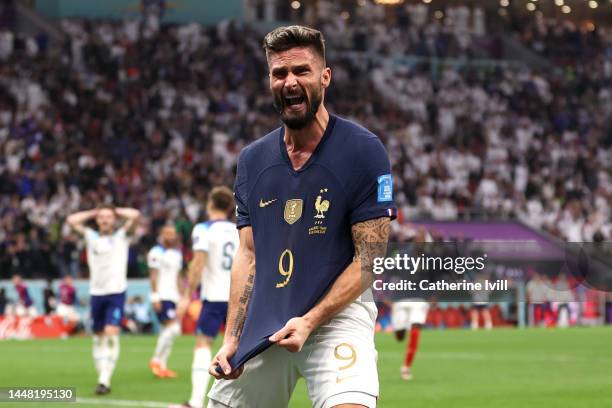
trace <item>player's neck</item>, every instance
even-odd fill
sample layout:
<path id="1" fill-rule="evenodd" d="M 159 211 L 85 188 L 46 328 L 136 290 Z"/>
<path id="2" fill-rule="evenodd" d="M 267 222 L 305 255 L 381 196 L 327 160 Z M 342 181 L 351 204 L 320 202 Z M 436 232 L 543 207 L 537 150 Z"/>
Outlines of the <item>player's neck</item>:
<path id="1" fill-rule="evenodd" d="M 208 217 L 209 221 L 218 221 L 227 220 L 227 215 L 223 212 L 211 211 L 208 213 Z"/>
<path id="2" fill-rule="evenodd" d="M 305 153 L 312 153 L 322 138 L 329 122 L 329 114 L 323 104 L 321 104 L 316 114 L 314 119 L 309 125 L 302 129 L 291 129 L 286 126 L 284 128 L 284 141 L 290 157 L 294 154 Z"/>

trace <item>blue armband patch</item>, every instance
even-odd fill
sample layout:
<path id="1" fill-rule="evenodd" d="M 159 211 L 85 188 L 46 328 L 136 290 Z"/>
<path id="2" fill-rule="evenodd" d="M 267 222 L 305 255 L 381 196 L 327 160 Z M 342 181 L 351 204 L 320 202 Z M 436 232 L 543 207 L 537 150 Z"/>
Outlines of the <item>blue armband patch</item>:
<path id="1" fill-rule="evenodd" d="M 378 177 L 378 195 L 377 202 L 387 202 L 392 201 L 393 190 L 392 183 L 392 178 L 391 174 L 386 174 Z"/>

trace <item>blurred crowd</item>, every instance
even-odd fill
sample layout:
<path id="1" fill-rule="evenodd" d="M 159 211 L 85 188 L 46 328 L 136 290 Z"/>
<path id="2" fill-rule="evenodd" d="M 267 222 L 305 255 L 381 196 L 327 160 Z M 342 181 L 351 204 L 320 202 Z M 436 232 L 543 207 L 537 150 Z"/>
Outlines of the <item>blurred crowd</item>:
<path id="1" fill-rule="evenodd" d="M 493 58 L 497 57 L 501 46 L 496 36 L 485 37 L 486 31 L 485 11 L 480 7 L 471 8 L 464 5 L 449 6 L 443 10 L 435 10 L 422 3 L 409 3 L 397 8 L 391 13 L 386 7 L 365 1 L 360 2 L 350 11 L 344 10 L 345 5 L 338 1 L 321 0 L 317 4 L 316 14 L 311 16 L 307 14 L 301 17 L 307 21 L 311 21 L 324 32 L 328 40 L 337 49 L 374 53 L 388 56 L 399 55 L 410 55 L 424 57 L 467 57 L 484 56 Z"/>
<path id="2" fill-rule="evenodd" d="M 569 20 L 563 21 L 547 18 L 539 12 L 527 16 L 517 17 L 508 22 L 508 26 L 514 31 L 516 36 L 521 42 L 532 50 L 558 63 L 573 63 L 579 60 L 594 60 L 612 57 L 612 30 L 608 27 L 600 27 L 591 22 L 577 23 Z"/>
<path id="3" fill-rule="evenodd" d="M 244 145 L 280 125 L 268 90 L 266 61 L 261 48 L 262 33 L 227 21 L 209 29 L 196 25 L 162 25 L 154 18 L 119 22 L 68 20 L 61 21 L 67 38 L 61 48 L 50 47 L 44 37 L 27 37 L 0 30 L 0 264 L 1 278 L 17 271 L 27 276 L 83 274 L 82 245 L 62 222 L 70 212 L 108 202 L 139 208 L 144 216 L 130 255 L 130 277 L 145 272 L 142 256 L 155 241 L 157 229 L 169 219 L 175 220 L 186 245 L 193 225 L 202 218 L 205 194 L 213 184 L 232 184 L 237 155 Z M 334 82 L 325 99 L 331 111 L 358 121 L 380 136 L 390 152 L 395 177 L 396 197 L 403 219 L 424 217 L 446 219 L 485 217 L 512 217 L 571 241 L 612 240 L 611 208 L 612 196 L 612 95 L 610 57 L 602 51 L 588 67 L 576 64 L 558 72 L 536 72 L 525 67 L 494 65 L 483 67 L 432 67 L 429 63 L 399 64 L 384 56 L 398 52 L 445 56 L 433 42 L 405 41 L 406 36 L 419 36 L 437 25 L 455 41 L 463 30 L 424 18 L 421 28 L 414 32 L 381 26 L 367 27 L 344 17 L 321 24 L 327 39 Z M 469 30 L 479 29 L 474 10 L 469 20 Z M 362 46 L 344 39 L 365 39 Z M 369 57 L 352 52 L 367 48 Z M 471 49 L 471 43 L 453 49 Z M 417 51 L 424 43 L 429 51 Z"/>

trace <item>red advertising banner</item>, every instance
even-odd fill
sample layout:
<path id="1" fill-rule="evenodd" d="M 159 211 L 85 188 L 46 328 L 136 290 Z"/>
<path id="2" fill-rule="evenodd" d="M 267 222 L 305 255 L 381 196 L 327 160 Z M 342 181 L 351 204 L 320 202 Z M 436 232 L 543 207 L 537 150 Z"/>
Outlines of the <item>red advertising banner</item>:
<path id="1" fill-rule="evenodd" d="M 0 317 L 0 340 L 13 339 L 51 338 L 58 338 L 67 336 L 71 326 L 64 323 L 63 319 L 57 316 L 42 316 L 33 318 L 27 317 L 20 317 L 13 316 L 9 317 Z"/>

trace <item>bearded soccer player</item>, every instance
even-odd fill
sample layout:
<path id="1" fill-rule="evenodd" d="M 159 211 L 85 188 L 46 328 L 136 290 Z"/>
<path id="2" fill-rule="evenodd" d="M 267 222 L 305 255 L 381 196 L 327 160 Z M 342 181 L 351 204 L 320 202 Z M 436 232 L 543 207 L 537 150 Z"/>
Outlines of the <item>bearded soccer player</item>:
<path id="1" fill-rule="evenodd" d="M 180 273 L 183 268 L 183 256 L 178 246 L 178 235 L 174 225 L 164 225 L 160 232 L 159 243 L 150 250 L 147 256 L 151 287 L 150 301 L 161 325 L 160 333 L 153 356 L 149 363 L 152 373 L 159 378 L 173 378 L 177 376 L 175 372 L 167 368 L 167 361 L 170 355 L 175 338 L 180 335 L 181 330 L 176 311 L 176 304 L 179 300 L 179 285 Z"/>
<path id="2" fill-rule="evenodd" d="M 376 309 L 373 303 L 364 301 L 361 296 L 372 285 L 372 257 L 384 256 L 389 233 L 389 224 L 395 213 L 388 156 L 379 138 L 361 126 L 329 113 L 324 106 L 325 89 L 331 84 L 331 69 L 326 66 L 323 36 L 319 31 L 301 26 L 280 27 L 267 35 L 264 42 L 274 103 L 284 125 L 245 148 L 239 158 L 235 187 L 240 244 L 232 270 L 228 321 L 223 345 L 213 360 L 209 372 L 217 378 L 209 394 L 209 408 L 228 407 L 287 407 L 298 377 L 305 377 L 313 407 L 375 407 L 379 391 L 374 340 Z"/>
<path id="3" fill-rule="evenodd" d="M 119 338 L 121 321 L 124 313 L 125 293 L 127 286 L 127 267 L 130 239 L 137 225 L 140 214 L 138 210 L 130 208 L 115 208 L 110 205 L 100 205 L 97 209 L 79 212 L 71 215 L 67 218 L 68 225 L 85 239 L 87 251 L 87 259 L 90 275 L 91 315 L 93 322 L 93 355 L 98 375 L 98 384 L 95 390 L 96 395 L 104 395 L 111 392 L 110 382 L 119 354 Z M 95 219 L 98 230 L 91 229 L 85 225 L 90 219 Z M 115 229 L 117 218 L 121 218 L 125 221 L 119 228 Z"/>

